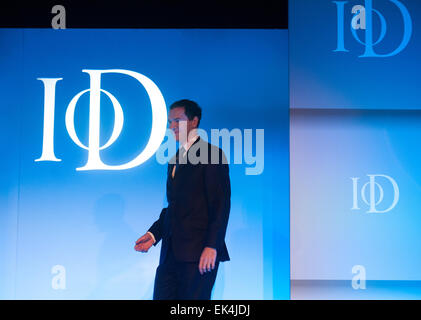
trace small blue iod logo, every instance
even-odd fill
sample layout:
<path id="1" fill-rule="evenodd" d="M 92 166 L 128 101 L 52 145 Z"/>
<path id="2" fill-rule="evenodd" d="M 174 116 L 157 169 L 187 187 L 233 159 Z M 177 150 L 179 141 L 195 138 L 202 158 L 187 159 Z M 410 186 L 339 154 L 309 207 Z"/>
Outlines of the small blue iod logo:
<path id="1" fill-rule="evenodd" d="M 395 0 L 381 0 L 384 1 L 388 1 L 394 4 L 401 13 L 403 20 L 403 34 L 401 42 L 395 49 L 388 53 L 379 54 L 375 52 L 374 47 L 383 40 L 387 32 L 387 25 L 385 17 L 377 10 L 373 8 L 373 0 L 365 0 L 364 5 L 354 5 L 350 12 L 353 14 L 350 26 L 351 33 L 354 39 L 365 47 L 365 52 L 358 57 L 389 57 L 394 56 L 401 52 L 409 43 L 412 33 L 412 22 L 411 17 L 407 9 L 402 2 Z M 337 9 L 337 46 L 334 52 L 350 52 L 345 47 L 344 35 L 345 31 L 345 6 L 349 1 L 333 1 Z M 380 32 L 377 31 L 378 37 L 374 38 L 373 25 L 373 17 L 376 15 L 380 22 Z M 360 39 L 357 33 L 359 29 L 365 30 L 365 40 Z"/>

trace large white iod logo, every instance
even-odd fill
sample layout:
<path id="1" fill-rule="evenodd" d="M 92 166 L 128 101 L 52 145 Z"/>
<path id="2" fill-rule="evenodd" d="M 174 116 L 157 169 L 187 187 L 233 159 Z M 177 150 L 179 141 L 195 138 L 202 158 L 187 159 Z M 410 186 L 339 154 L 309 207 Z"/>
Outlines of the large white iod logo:
<path id="1" fill-rule="evenodd" d="M 82 70 L 90 75 L 90 88 L 82 91 L 75 95 L 68 105 L 65 117 L 65 122 L 66 128 L 71 139 L 80 147 L 88 150 L 88 159 L 86 163 L 83 167 L 76 168 L 76 170 L 121 170 L 133 168 L 141 164 L 147 160 L 156 152 L 164 138 L 166 130 L 167 120 L 167 112 L 164 99 L 159 89 L 152 80 L 141 74 L 133 71 L 118 69 L 112 69 L 108 70 Z M 101 79 L 102 75 L 107 73 L 118 73 L 127 75 L 136 79 L 145 89 L 151 101 L 152 113 L 152 127 L 149 140 L 145 148 L 139 155 L 129 162 L 119 165 L 107 165 L 101 160 L 100 151 L 108 147 L 115 142 L 122 130 L 124 121 L 123 109 L 117 99 L 110 93 L 101 88 Z M 54 127 L 55 93 L 56 83 L 64 78 L 37 78 L 44 83 L 44 120 L 42 156 L 34 161 L 62 161 L 55 156 L 54 149 Z M 90 94 L 89 119 L 89 142 L 88 146 L 81 143 L 76 133 L 74 123 L 74 117 L 76 104 L 81 96 L 89 91 Z M 100 97 L 102 91 L 111 100 L 114 110 L 115 117 L 114 122 L 114 127 L 110 138 L 104 145 L 100 146 Z"/>

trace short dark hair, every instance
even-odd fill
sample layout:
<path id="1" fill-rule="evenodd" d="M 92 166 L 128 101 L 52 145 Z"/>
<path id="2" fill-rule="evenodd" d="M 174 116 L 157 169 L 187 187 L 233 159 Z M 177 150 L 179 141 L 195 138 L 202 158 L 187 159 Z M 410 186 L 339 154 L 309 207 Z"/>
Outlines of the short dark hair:
<path id="1" fill-rule="evenodd" d="M 200 106 L 195 102 L 191 100 L 186 99 L 182 99 L 171 104 L 170 109 L 170 110 L 175 108 L 182 107 L 184 108 L 184 112 L 188 118 L 189 120 L 193 120 L 195 116 L 196 117 L 198 118 L 198 122 L 197 126 L 199 126 L 201 118 L 202 112 L 202 110 Z"/>

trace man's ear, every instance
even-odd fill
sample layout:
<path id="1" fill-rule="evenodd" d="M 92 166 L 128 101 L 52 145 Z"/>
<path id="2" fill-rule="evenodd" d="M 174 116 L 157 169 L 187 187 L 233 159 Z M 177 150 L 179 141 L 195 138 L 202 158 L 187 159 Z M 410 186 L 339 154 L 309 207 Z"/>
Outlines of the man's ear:
<path id="1" fill-rule="evenodd" d="M 193 125 L 195 129 L 196 127 L 197 129 L 198 125 L 199 120 L 197 116 L 195 116 L 192 121 L 193 121 Z"/>

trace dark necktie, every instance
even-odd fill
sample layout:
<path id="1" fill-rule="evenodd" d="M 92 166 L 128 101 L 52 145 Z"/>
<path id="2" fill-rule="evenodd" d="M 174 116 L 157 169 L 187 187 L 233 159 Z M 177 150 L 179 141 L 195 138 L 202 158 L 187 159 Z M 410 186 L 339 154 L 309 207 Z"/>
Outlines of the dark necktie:
<path id="1" fill-rule="evenodd" d="M 184 156 L 185 149 L 182 147 L 180 147 L 179 151 L 176 158 L 176 162 L 173 168 L 172 174 L 172 178 L 174 178 L 176 171 L 177 171 L 180 164 L 179 161 L 181 159 L 179 158 Z"/>

